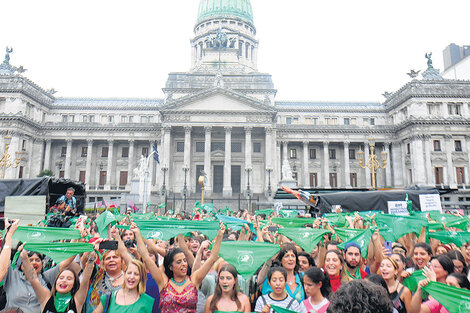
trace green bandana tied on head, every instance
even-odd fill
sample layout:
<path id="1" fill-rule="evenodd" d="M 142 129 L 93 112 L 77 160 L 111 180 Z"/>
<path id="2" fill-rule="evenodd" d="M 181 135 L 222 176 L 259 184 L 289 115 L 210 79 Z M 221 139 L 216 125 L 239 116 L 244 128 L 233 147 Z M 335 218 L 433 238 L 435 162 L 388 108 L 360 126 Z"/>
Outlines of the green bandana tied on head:
<path id="1" fill-rule="evenodd" d="M 55 308 L 57 311 L 58 312 L 65 312 L 66 308 L 67 309 L 72 298 L 72 296 L 70 292 L 69 292 L 65 294 L 61 294 L 57 292 L 54 298 L 54 302 Z"/>

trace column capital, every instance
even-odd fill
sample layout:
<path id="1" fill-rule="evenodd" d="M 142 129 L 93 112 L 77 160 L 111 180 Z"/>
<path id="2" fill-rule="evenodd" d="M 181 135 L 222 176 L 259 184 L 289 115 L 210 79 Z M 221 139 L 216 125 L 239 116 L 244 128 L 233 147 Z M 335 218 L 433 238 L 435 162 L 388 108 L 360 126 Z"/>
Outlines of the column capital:
<path id="1" fill-rule="evenodd" d="M 192 129 L 192 126 L 184 126 L 185 134 L 190 133 L 191 133 Z"/>
<path id="2" fill-rule="evenodd" d="M 50 142 L 51 144 L 52 140 L 51 138 L 48 138 L 44 139 L 45 142 L 49 144 Z"/>
<path id="3" fill-rule="evenodd" d="M 73 140 L 71 138 L 67 138 L 66 141 L 67 144 L 71 144 Z"/>
<path id="4" fill-rule="evenodd" d="M 129 144 L 134 145 L 135 141 L 135 139 L 133 138 L 128 140 Z"/>
<path id="5" fill-rule="evenodd" d="M 273 131 L 273 127 L 269 126 L 267 127 L 265 127 L 265 132 L 268 133 L 272 133 Z"/>
<path id="6" fill-rule="evenodd" d="M 252 126 L 245 126 L 244 129 L 246 133 L 251 133 L 253 128 Z"/>
<path id="7" fill-rule="evenodd" d="M 114 143 L 114 139 L 107 139 L 107 141 L 109 145 L 113 145 Z"/>
<path id="8" fill-rule="evenodd" d="M 287 146 L 288 145 L 288 141 L 286 140 L 282 140 L 281 142 L 282 144 Z"/>
<path id="9" fill-rule="evenodd" d="M 212 126 L 206 126 L 204 127 L 205 133 L 211 133 L 212 131 Z"/>
<path id="10" fill-rule="evenodd" d="M 445 140 L 451 140 L 452 139 L 452 135 L 448 134 L 445 134 L 444 136 Z"/>
<path id="11" fill-rule="evenodd" d="M 324 146 L 328 146 L 330 142 L 326 140 L 324 142 L 323 140 L 323 144 Z"/>
<path id="12" fill-rule="evenodd" d="M 385 147 L 386 145 L 387 149 L 392 143 L 393 142 L 387 141 L 383 143 Z"/>
<path id="13" fill-rule="evenodd" d="M 92 145 L 94 140 L 92 139 L 87 139 L 87 141 L 88 145 Z"/>
<path id="14" fill-rule="evenodd" d="M 167 125 L 164 125 L 162 129 L 164 130 L 162 131 L 166 133 L 171 132 L 171 126 Z"/>
<path id="15" fill-rule="evenodd" d="M 232 126 L 224 126 L 224 129 L 226 133 L 231 133 L 232 129 Z"/>
<path id="16" fill-rule="evenodd" d="M 310 142 L 311 141 L 306 140 L 302 141 L 302 142 L 304 146 L 308 146 Z"/>
<path id="17" fill-rule="evenodd" d="M 350 144 L 350 141 L 349 140 L 345 140 L 344 142 L 343 140 L 343 143 L 345 146 Z"/>

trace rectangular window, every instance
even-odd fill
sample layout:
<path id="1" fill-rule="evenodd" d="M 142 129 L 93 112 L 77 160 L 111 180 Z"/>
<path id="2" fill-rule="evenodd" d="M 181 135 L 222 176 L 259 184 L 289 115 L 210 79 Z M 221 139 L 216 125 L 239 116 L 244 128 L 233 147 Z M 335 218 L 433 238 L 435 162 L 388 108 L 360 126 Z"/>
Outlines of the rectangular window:
<path id="1" fill-rule="evenodd" d="M 299 124 L 299 118 L 298 117 L 294 117 L 292 120 L 293 124 Z"/>
<path id="2" fill-rule="evenodd" d="M 221 142 L 215 141 L 217 142 L 211 142 L 211 152 L 218 151 L 225 151 L 225 142 Z"/>
<path id="3" fill-rule="evenodd" d="M 333 187 L 337 187 L 337 173 L 329 173 L 329 178 L 330 186 Z"/>
<path id="4" fill-rule="evenodd" d="M 82 121 L 84 122 L 88 122 L 88 116 L 87 115 L 83 115 L 82 117 Z"/>
<path id="5" fill-rule="evenodd" d="M 127 147 L 122 147 L 121 152 L 121 157 L 125 158 L 129 157 L 129 147 L 125 146 Z"/>
<path id="6" fill-rule="evenodd" d="M 26 151 L 26 140 L 22 140 L 22 146 L 21 150 L 24 151 Z"/>
<path id="7" fill-rule="evenodd" d="M 292 118 L 291 117 L 287 117 L 286 120 L 286 124 L 292 124 Z"/>
<path id="8" fill-rule="evenodd" d="M 140 118 L 140 122 L 143 123 L 147 123 L 147 117 L 145 116 L 141 116 Z"/>
<path id="9" fill-rule="evenodd" d="M 336 159 L 336 149 L 329 149 L 329 159 Z"/>
<path id="10" fill-rule="evenodd" d="M 196 152 L 205 152 L 205 142 L 196 142 Z"/>
<path id="11" fill-rule="evenodd" d="M 454 141 L 455 147 L 455 151 L 457 152 L 461 152 L 462 150 L 462 145 L 460 140 L 456 140 Z"/>
<path id="12" fill-rule="evenodd" d="M 232 142 L 231 145 L 231 149 L 232 153 L 241 153 L 242 151 L 242 146 L 241 142 Z"/>
<path id="13" fill-rule="evenodd" d="M 436 167 L 434 168 L 435 180 L 435 184 L 442 184 L 443 182 L 443 168 L 441 167 Z"/>
<path id="14" fill-rule="evenodd" d="M 184 142 L 177 142 L 176 145 L 176 152 L 184 152 Z"/>
<path id="15" fill-rule="evenodd" d="M 141 151 L 142 153 L 141 155 L 145 156 L 143 157 L 148 157 L 149 153 L 149 148 L 147 147 L 143 147 Z"/>
<path id="16" fill-rule="evenodd" d="M 110 115 L 112 116 L 108 116 L 108 121 L 109 123 L 113 123 L 114 121 L 114 116 Z"/>
<path id="17" fill-rule="evenodd" d="M 411 148 L 410 143 L 407 143 L 406 147 L 407 149 L 407 153 L 408 155 L 411 154 Z"/>
<path id="18" fill-rule="evenodd" d="M 357 173 L 350 173 L 350 183 L 351 187 L 357 187 Z"/>
<path id="19" fill-rule="evenodd" d="M 127 123 L 127 116 L 121 116 L 121 123 Z"/>
<path id="20" fill-rule="evenodd" d="M 344 118 L 344 125 L 350 125 L 350 119 L 348 118 Z"/>
<path id="21" fill-rule="evenodd" d="M 253 143 L 253 153 L 261 153 L 261 143 Z"/>
<path id="22" fill-rule="evenodd" d="M 90 115 L 89 118 L 89 122 L 92 122 L 92 124 L 95 120 L 95 116 L 94 115 Z"/>
<path id="23" fill-rule="evenodd" d="M 67 152 L 67 148 L 66 146 L 62 146 L 61 149 L 61 157 L 65 157 Z"/>
<path id="24" fill-rule="evenodd" d="M 70 115 L 70 119 L 69 117 L 70 121 L 70 122 L 74 122 L 74 118 L 75 116 L 74 115 Z"/>
<path id="25" fill-rule="evenodd" d="M 86 171 L 80 171 L 79 174 L 79 181 L 83 183 L 85 183 L 85 181 Z"/>
<path id="26" fill-rule="evenodd" d="M 101 157 L 108 157 L 109 147 L 107 146 L 103 146 L 105 147 L 102 147 Z"/>
<path id="27" fill-rule="evenodd" d="M 289 152 L 290 159 L 295 159 L 297 158 L 296 149 L 290 149 Z"/>
<path id="28" fill-rule="evenodd" d="M 106 184 L 106 180 L 107 172 L 105 171 L 100 171 L 99 184 L 99 186 L 104 186 Z"/>
<path id="29" fill-rule="evenodd" d="M 128 171 L 120 171 L 120 181 L 119 186 L 123 186 L 127 185 L 128 177 Z"/>
<path id="30" fill-rule="evenodd" d="M 65 172 L 66 171 L 60 170 L 59 173 L 59 178 L 64 178 Z"/>
<path id="31" fill-rule="evenodd" d="M 464 168 L 465 167 L 456 167 L 456 174 L 457 184 L 459 185 L 463 185 L 465 183 Z"/>
<path id="32" fill-rule="evenodd" d="M 23 178 L 24 167 L 22 166 L 20 166 L 19 171 L 18 179 L 19 177 L 20 179 Z"/>
<path id="33" fill-rule="evenodd" d="M 310 187 L 317 187 L 318 185 L 318 177 L 317 173 L 310 173 Z"/>
<path id="34" fill-rule="evenodd" d="M 89 197 L 89 201 L 90 203 L 94 203 L 96 200 L 96 198 L 94 197 Z"/>
<path id="35" fill-rule="evenodd" d="M 129 119 L 129 123 L 133 123 L 134 121 L 134 116 L 129 116 L 128 119 Z"/>
<path id="36" fill-rule="evenodd" d="M 62 122 L 66 123 L 68 120 L 68 116 L 66 115 L 62 115 Z"/>
<path id="37" fill-rule="evenodd" d="M 81 157 L 87 157 L 87 151 L 88 147 L 81 147 Z"/>
<path id="38" fill-rule="evenodd" d="M 148 116 L 148 121 L 149 123 L 153 123 L 154 119 L 154 117 L 152 116 Z"/>
<path id="39" fill-rule="evenodd" d="M 375 118 L 370 118 L 370 125 L 374 126 L 375 124 Z"/>
<path id="40" fill-rule="evenodd" d="M 352 122 L 349 124 L 353 125 L 356 125 L 356 118 L 350 118 L 350 122 Z"/>
<path id="41" fill-rule="evenodd" d="M 434 151 L 441 151 L 441 149 L 440 140 L 433 140 L 433 145 Z"/>
<path id="42" fill-rule="evenodd" d="M 411 185 L 413 182 L 413 178 L 412 169 L 409 169 L 409 179 Z"/>
<path id="43" fill-rule="evenodd" d="M 367 118 L 363 118 L 363 125 L 369 125 L 369 119 Z"/>
<path id="44" fill-rule="evenodd" d="M 353 160 L 356 159 L 356 154 L 355 149 L 349 149 L 349 159 Z"/>
<path id="45" fill-rule="evenodd" d="M 316 159 L 316 149 L 309 149 L 309 155 L 310 159 Z"/>

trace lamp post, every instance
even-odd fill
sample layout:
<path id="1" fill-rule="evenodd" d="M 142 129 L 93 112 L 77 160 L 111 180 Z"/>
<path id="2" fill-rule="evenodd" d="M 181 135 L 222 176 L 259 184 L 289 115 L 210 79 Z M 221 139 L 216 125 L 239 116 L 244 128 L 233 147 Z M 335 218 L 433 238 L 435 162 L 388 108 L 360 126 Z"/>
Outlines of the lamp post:
<path id="1" fill-rule="evenodd" d="M 184 196 L 184 210 L 186 213 L 186 209 L 187 191 L 187 174 L 189 170 L 189 168 L 186 164 L 184 167 L 183 165 L 183 170 L 185 174 L 184 179 L 183 198 Z"/>
<path id="2" fill-rule="evenodd" d="M 271 168 L 267 168 L 266 170 L 268 174 L 268 197 L 270 198 L 272 196 L 271 181 L 271 172 L 274 170 Z"/>
<path id="3" fill-rule="evenodd" d="M 16 168 L 18 167 L 20 162 L 21 162 L 21 151 L 17 151 L 15 152 L 16 156 L 15 161 L 12 161 L 12 157 L 11 156 L 8 152 L 11 141 L 11 136 L 9 136 L 9 132 L 7 132 L 7 134 L 4 138 L 5 142 L 5 146 L 3 154 L 1 155 L 0 162 L 0 166 L 2 171 L 1 178 L 4 179 L 5 174 L 5 170 L 9 168 Z"/>
<path id="4" fill-rule="evenodd" d="M 251 196 L 250 179 L 250 174 L 252 170 L 252 169 L 248 167 L 248 168 L 245 169 L 247 174 L 247 186 L 246 190 L 248 198 L 248 209 L 250 213 L 251 211 Z"/>
<path id="5" fill-rule="evenodd" d="M 378 159 L 378 155 L 375 152 L 375 138 L 369 138 L 369 143 L 370 153 L 368 159 L 364 165 L 364 153 L 361 145 L 361 151 L 358 152 L 358 156 L 359 164 L 361 168 L 368 168 L 371 170 L 372 178 L 372 185 L 373 189 L 376 189 L 376 171 L 380 168 L 385 169 L 387 161 L 387 153 L 384 147 L 381 153 L 382 159 L 382 165 Z"/>
<path id="6" fill-rule="evenodd" d="M 161 169 L 163 172 L 163 182 L 161 191 L 161 195 L 164 196 L 166 195 L 166 173 L 168 170 L 168 168 L 164 166 L 162 166 Z"/>
<path id="7" fill-rule="evenodd" d="M 200 185 L 201 189 L 201 205 L 204 204 L 204 193 L 206 180 L 206 176 L 201 171 L 201 174 L 198 179 L 198 184 Z"/>

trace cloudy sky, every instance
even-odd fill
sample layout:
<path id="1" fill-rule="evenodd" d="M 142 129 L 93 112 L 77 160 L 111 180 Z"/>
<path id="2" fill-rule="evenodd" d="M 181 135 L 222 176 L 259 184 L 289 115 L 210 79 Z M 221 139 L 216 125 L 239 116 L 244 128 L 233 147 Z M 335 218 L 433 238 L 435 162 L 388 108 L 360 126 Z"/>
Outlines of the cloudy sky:
<path id="1" fill-rule="evenodd" d="M 442 51 L 449 44 L 470 45 L 468 16 L 470 1 L 466 0 L 355 0 L 288 0 L 251 0 L 254 13 L 254 20 L 260 45 L 258 67 L 260 71 L 272 74 L 279 100 L 344 101 L 383 101 L 382 92 L 397 90 L 409 80 L 406 74 L 410 69 L 424 70 L 426 66 L 425 52 L 433 52 L 434 67 L 443 69 Z M 11 63 L 16 66 L 22 65 L 29 70 L 24 74 L 45 89 L 55 88 L 59 97 L 122 97 L 161 98 L 168 72 L 189 70 L 190 63 L 190 49 L 189 42 L 196 19 L 199 0 L 16 0 L 1 2 L 0 37 L 0 58 L 3 58 L 5 46 L 12 46 Z"/>

